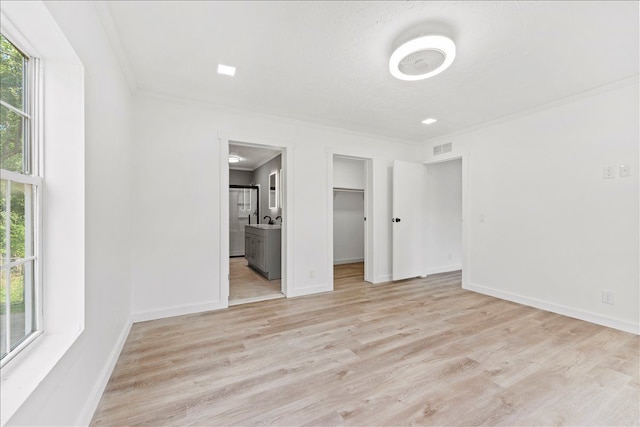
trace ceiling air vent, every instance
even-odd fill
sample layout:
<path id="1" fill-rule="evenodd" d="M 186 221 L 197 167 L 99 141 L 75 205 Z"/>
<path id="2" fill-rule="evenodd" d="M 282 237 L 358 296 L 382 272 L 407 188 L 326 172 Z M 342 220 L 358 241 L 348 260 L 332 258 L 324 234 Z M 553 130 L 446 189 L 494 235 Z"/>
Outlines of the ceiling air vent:
<path id="1" fill-rule="evenodd" d="M 452 150 L 452 143 L 450 142 L 451 143 L 447 143 L 440 145 L 433 146 L 433 155 L 438 155 L 451 152 Z"/>

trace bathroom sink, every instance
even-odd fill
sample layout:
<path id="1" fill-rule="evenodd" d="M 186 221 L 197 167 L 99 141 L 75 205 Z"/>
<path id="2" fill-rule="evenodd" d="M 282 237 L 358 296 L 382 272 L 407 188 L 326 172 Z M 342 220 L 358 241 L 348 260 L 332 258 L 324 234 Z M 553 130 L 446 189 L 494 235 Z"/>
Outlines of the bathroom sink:
<path id="1" fill-rule="evenodd" d="M 281 229 L 281 225 L 279 224 L 248 224 L 250 225 L 246 225 L 246 227 L 251 227 L 261 229 Z"/>

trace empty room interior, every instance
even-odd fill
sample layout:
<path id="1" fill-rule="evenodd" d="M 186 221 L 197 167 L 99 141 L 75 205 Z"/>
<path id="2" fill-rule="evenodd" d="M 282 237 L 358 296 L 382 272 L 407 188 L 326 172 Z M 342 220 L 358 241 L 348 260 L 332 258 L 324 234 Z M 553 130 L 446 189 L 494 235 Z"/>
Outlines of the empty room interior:
<path id="1" fill-rule="evenodd" d="M 439 1 L 229 2 L 207 1 L 2 1 L 1 6 L 0 152 L 1 156 L 0 417 L 1 426 L 242 425 L 323 426 L 340 425 L 640 425 L 640 3 L 636 1 Z"/>

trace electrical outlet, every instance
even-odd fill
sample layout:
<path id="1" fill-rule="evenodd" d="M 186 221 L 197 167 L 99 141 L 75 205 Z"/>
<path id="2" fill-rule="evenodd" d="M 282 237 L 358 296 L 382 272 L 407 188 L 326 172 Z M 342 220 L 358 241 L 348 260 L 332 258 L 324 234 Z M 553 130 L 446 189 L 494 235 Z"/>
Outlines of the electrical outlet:
<path id="1" fill-rule="evenodd" d="M 602 302 L 606 304 L 614 305 L 615 303 L 615 296 L 614 292 L 608 291 L 604 291 L 603 289 L 602 294 Z"/>
<path id="2" fill-rule="evenodd" d="M 480 214 L 479 219 L 479 221 L 483 223 L 487 221 L 486 220 L 485 214 Z"/>
<path id="3" fill-rule="evenodd" d="M 315 271 L 313 270 L 309 270 L 309 279 L 313 279 L 315 275 Z"/>
<path id="4" fill-rule="evenodd" d="M 615 178 L 615 168 L 612 166 L 606 166 L 604 167 L 603 168 L 603 179 L 611 179 Z"/>

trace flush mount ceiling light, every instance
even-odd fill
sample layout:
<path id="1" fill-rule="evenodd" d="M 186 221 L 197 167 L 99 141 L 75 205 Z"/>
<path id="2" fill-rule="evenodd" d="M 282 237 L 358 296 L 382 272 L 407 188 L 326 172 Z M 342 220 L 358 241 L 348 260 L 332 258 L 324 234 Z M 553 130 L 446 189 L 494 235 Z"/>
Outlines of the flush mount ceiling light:
<path id="1" fill-rule="evenodd" d="M 239 163 L 241 160 L 240 156 L 234 153 L 230 153 L 232 154 L 229 154 L 229 160 L 228 158 L 229 163 Z"/>
<path id="2" fill-rule="evenodd" d="M 456 50 L 454 42 L 450 39 L 444 36 L 436 35 L 428 35 L 419 37 L 411 40 L 398 47 L 393 53 L 390 58 L 389 65 L 389 69 L 392 75 L 400 80 L 413 81 L 425 79 L 437 75 L 449 67 L 455 58 Z"/>
<path id="3" fill-rule="evenodd" d="M 221 74 L 230 76 L 234 76 L 236 71 L 236 68 L 232 66 L 222 65 L 224 64 L 218 64 L 218 68 L 217 70 L 218 74 Z"/>
<path id="4" fill-rule="evenodd" d="M 428 118 L 424 120 L 423 119 L 422 123 L 428 125 L 432 124 L 438 121 L 437 120 L 437 119 L 432 118 Z"/>

